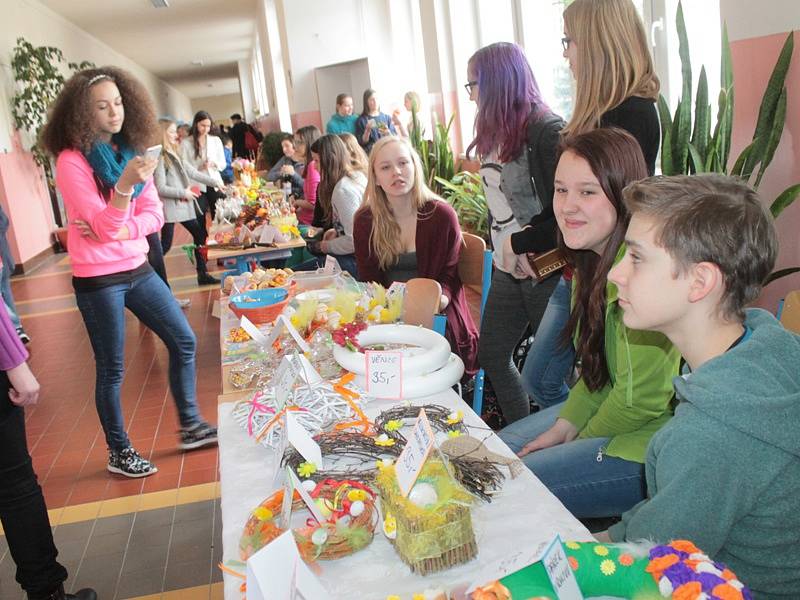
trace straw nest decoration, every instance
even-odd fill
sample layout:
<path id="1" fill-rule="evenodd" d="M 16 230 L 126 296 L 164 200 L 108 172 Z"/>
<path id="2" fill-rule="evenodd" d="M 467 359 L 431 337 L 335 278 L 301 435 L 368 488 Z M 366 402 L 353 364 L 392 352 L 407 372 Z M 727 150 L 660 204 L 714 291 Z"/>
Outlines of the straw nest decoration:
<path id="1" fill-rule="evenodd" d="M 381 467 L 376 478 L 376 483 L 380 493 L 385 533 L 404 562 L 417 574 L 424 575 L 446 569 L 469 561 L 477 555 L 477 547 L 472 526 L 469 506 L 474 499 L 464 488 L 452 479 L 445 464 L 440 461 L 428 460 L 423 467 L 417 480 L 407 498 L 403 496 L 398 486 L 394 465 Z M 415 495 L 415 489 L 424 485 L 428 494 L 423 502 Z"/>
<path id="2" fill-rule="evenodd" d="M 309 467 L 304 458 L 292 447 L 287 448 L 282 459 L 282 467 L 290 466 L 301 476 L 316 481 L 327 479 L 349 479 L 369 483 L 373 482 L 377 473 L 378 461 L 386 458 L 397 459 L 407 441 L 399 429 L 417 418 L 420 408 L 424 408 L 433 429 L 442 432 L 455 432 L 459 435 L 465 434 L 467 429 L 462 420 L 445 407 L 433 404 L 421 406 L 396 406 L 380 413 L 374 420 L 375 436 L 348 431 L 330 432 L 320 434 L 314 437 L 320 447 L 323 457 L 338 457 L 356 459 L 362 464 L 346 468 L 323 470 Z M 487 502 L 491 501 L 490 493 L 501 487 L 505 477 L 497 464 L 488 460 L 480 460 L 468 455 L 455 455 L 448 459 L 458 481 L 470 492 Z"/>
<path id="3" fill-rule="evenodd" d="M 319 524 L 311 517 L 303 527 L 292 530 L 301 556 L 306 563 L 317 560 L 334 560 L 354 553 L 364 548 L 372 541 L 377 520 L 377 510 L 375 504 L 375 491 L 358 482 L 327 479 L 318 483 L 310 493 L 326 516 L 326 520 Z M 285 532 L 286 528 L 279 526 L 284 490 L 280 489 L 265 500 L 251 512 L 240 539 L 240 558 L 244 561 Z M 296 490 L 293 496 L 293 510 L 305 507 Z"/>

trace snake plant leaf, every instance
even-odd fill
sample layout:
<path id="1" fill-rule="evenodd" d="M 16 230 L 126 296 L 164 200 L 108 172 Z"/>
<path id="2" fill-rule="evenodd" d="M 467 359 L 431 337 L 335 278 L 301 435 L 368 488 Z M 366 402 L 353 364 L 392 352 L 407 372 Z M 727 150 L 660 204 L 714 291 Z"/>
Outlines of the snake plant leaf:
<path id="1" fill-rule="evenodd" d="M 700 159 L 700 162 L 692 161 L 696 164 L 704 165 L 705 157 L 709 143 L 710 133 L 710 108 L 708 104 L 708 86 L 706 72 L 702 65 L 699 77 L 698 86 L 695 103 L 695 121 L 691 139 L 691 143 Z"/>
<path id="2" fill-rule="evenodd" d="M 705 164 L 702 157 L 696 147 L 690 142 L 688 145 L 689 154 L 693 167 L 693 171 L 697 173 L 701 173 L 705 172 Z"/>
<path id="3" fill-rule="evenodd" d="M 798 196 L 800 196 L 800 184 L 796 184 L 789 187 L 780 194 L 771 205 L 770 210 L 774 218 L 777 218 L 782 212 L 786 208 L 791 205 Z"/>
<path id="4" fill-rule="evenodd" d="M 734 99 L 733 74 L 731 54 L 727 31 L 727 25 L 723 24 L 721 40 L 720 98 L 718 104 L 718 111 L 717 120 L 719 127 L 719 136 L 715 143 L 719 166 L 718 172 L 726 172 L 730 153 L 733 117 Z M 724 96 L 724 104 L 722 101 Z"/>
<path id="5" fill-rule="evenodd" d="M 661 170 L 663 175 L 674 175 L 675 171 L 672 159 L 672 145 L 671 141 L 672 119 L 666 101 L 661 94 L 658 101 L 658 108 L 660 116 L 662 141 L 661 150 Z"/>
<path id="6" fill-rule="evenodd" d="M 691 131 L 692 119 L 691 110 L 692 88 L 692 73 L 688 39 L 681 0 L 679 0 L 676 17 L 676 25 L 679 41 L 679 53 L 681 65 L 682 81 L 682 94 L 673 120 L 672 137 L 672 143 L 673 149 L 672 154 L 673 166 L 677 173 L 685 173 L 687 168 L 688 146 Z"/>
<path id="7" fill-rule="evenodd" d="M 758 118 L 753 138 L 757 143 L 745 164 L 742 175 L 749 179 L 757 164 L 763 160 L 772 127 L 777 106 L 785 84 L 785 79 L 791 60 L 794 45 L 793 38 L 793 32 L 789 32 L 769 80 L 760 105 Z"/>
<path id="8" fill-rule="evenodd" d="M 743 149 L 733 166 L 729 174 L 736 177 L 742 177 L 742 171 L 747 160 L 754 147 L 754 142 L 751 142 L 748 146 Z"/>
<path id="9" fill-rule="evenodd" d="M 794 273 L 800 272 L 800 267 L 792 267 L 779 270 L 772 273 L 767 277 L 763 285 L 765 286 L 774 281 L 781 278 L 785 277 Z"/>
<path id="10" fill-rule="evenodd" d="M 764 153 L 754 185 L 757 189 L 767 168 L 773 159 L 775 151 L 780 141 L 783 131 L 786 117 L 787 95 L 787 89 L 784 87 L 776 105 L 772 128 L 769 134 Z"/>

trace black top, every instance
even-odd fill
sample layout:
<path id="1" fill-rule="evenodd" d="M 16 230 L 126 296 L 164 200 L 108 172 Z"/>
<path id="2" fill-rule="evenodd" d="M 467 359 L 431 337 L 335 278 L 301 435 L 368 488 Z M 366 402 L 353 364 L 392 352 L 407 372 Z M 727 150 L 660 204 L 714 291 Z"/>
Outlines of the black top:
<path id="1" fill-rule="evenodd" d="M 655 172 L 655 163 L 660 144 L 660 130 L 658 114 L 654 101 L 643 97 L 632 96 L 604 114 L 601 118 L 601 127 L 617 127 L 625 130 L 635 137 L 642 149 L 648 174 L 652 176 Z"/>
<path id="2" fill-rule="evenodd" d="M 73 288 L 76 292 L 91 292 L 106 287 L 119 284 L 129 284 L 138 279 L 154 271 L 149 263 L 146 259 L 140 266 L 130 270 L 98 276 L 84 277 L 79 277 L 73 276 L 72 280 Z"/>

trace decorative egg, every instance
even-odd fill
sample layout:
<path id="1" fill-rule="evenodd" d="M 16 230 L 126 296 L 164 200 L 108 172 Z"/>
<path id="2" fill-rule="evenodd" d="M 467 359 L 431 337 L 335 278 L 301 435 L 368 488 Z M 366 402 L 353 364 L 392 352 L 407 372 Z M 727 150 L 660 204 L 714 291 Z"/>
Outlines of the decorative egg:
<path id="1" fill-rule="evenodd" d="M 354 518 L 360 515 L 364 512 L 365 508 L 364 502 L 359 500 L 355 500 L 357 501 L 352 502 L 350 506 L 349 512 Z"/>
<path id="2" fill-rule="evenodd" d="M 383 525 L 383 531 L 385 535 L 388 539 L 395 539 L 397 535 L 397 525 L 395 517 L 391 515 L 387 515 L 384 520 Z"/>
<path id="3" fill-rule="evenodd" d="M 304 480 L 303 480 L 301 485 L 305 490 L 309 492 L 313 491 L 316 487 L 316 482 L 310 479 L 306 479 Z"/>
<path id="4" fill-rule="evenodd" d="M 312 533 L 311 540 L 314 545 L 319 546 L 323 545 L 328 539 L 328 534 L 325 528 L 319 528 Z"/>
<path id="5" fill-rule="evenodd" d="M 425 482 L 419 482 L 414 485 L 408 496 L 409 500 L 414 504 L 422 508 L 427 508 L 435 504 L 439 498 L 435 488 L 432 484 Z"/>

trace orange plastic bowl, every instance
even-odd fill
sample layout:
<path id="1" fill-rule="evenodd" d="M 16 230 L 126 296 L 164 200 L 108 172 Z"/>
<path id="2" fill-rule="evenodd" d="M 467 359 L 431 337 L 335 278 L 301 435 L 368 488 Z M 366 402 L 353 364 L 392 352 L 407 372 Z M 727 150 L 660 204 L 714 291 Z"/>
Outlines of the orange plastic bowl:
<path id="1" fill-rule="evenodd" d="M 246 316 L 253 324 L 271 323 L 278 317 L 289 302 L 289 295 L 288 290 L 281 288 L 271 288 L 273 289 L 254 290 L 242 293 L 231 297 L 228 304 L 231 311 L 239 318 Z"/>

